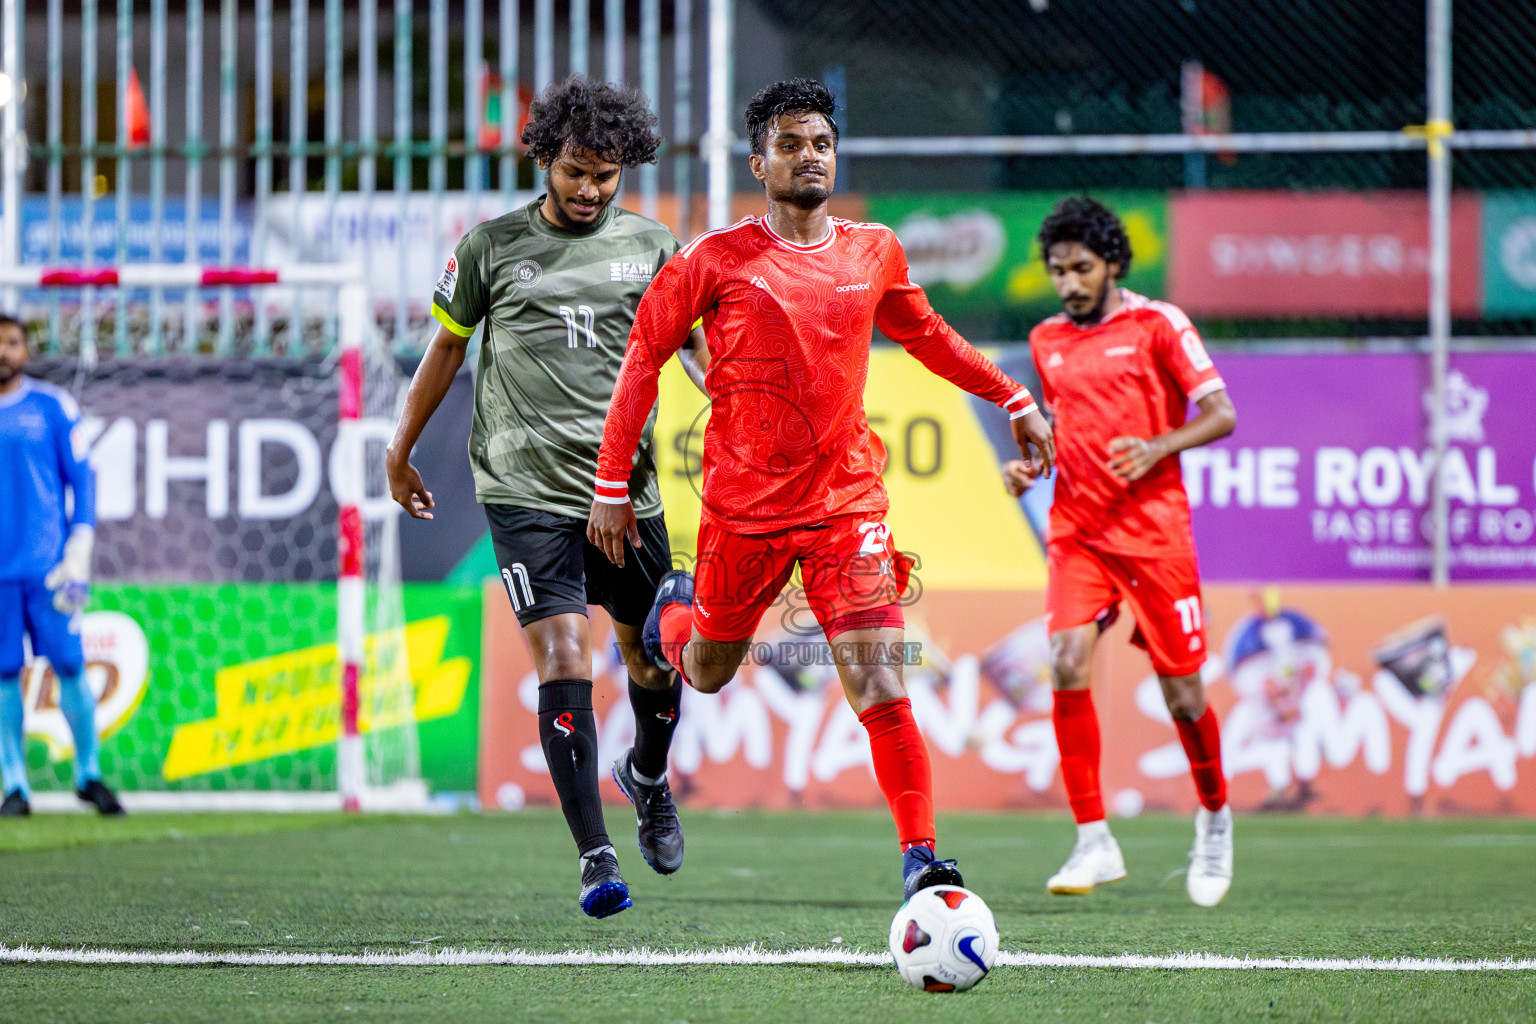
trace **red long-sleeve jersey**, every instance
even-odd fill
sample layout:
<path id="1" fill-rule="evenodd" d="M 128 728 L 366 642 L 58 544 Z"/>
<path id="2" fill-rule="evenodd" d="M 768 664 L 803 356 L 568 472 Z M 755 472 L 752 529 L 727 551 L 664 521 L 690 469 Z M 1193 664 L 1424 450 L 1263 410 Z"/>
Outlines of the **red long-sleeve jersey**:
<path id="1" fill-rule="evenodd" d="M 885 511 L 889 502 L 880 477 L 887 455 L 867 423 L 863 402 L 872 332 L 875 325 L 935 373 L 1019 416 L 1035 406 L 1029 393 L 961 338 L 931 307 L 921 289 L 910 282 L 905 252 L 889 227 L 831 218 L 828 237 L 815 245 L 796 245 L 772 232 L 763 218 L 747 218 L 734 226 L 702 235 L 662 267 L 640 303 L 608 414 L 597 469 L 596 499 L 614 504 L 626 502 L 632 457 L 643 425 L 656 399 L 658 373 L 702 316 L 712 359 L 707 379 L 712 409 L 703 444 L 703 517 L 737 533 L 765 533 L 848 514 Z"/>
<path id="2" fill-rule="evenodd" d="M 1030 332 L 1031 351 L 1047 404 L 1054 410 L 1059 465 L 1048 535 L 1052 541 L 1074 537 L 1110 552 L 1146 558 L 1194 551 L 1189 506 L 1177 457 L 1161 459 L 1143 478 L 1129 484 L 1108 468 L 1110 442 L 1117 436 L 1152 438 L 1185 424 L 1188 404 L 1226 387 L 1192 323 L 1179 307 L 1121 289 L 1123 307 L 1100 323 L 1081 328 L 1062 313 L 1045 320 Z"/>

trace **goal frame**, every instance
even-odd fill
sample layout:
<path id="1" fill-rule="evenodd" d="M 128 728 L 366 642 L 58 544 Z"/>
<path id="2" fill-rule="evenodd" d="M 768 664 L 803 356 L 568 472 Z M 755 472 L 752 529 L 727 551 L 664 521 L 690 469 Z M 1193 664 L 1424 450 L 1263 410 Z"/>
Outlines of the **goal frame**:
<path id="1" fill-rule="evenodd" d="M 208 288 L 270 286 L 323 286 L 337 289 L 337 445 L 340 451 L 334 483 L 339 500 L 337 528 L 337 644 L 340 663 L 340 726 L 337 743 L 337 791 L 343 811 L 362 811 L 367 772 L 359 724 L 359 687 L 366 647 L 365 533 L 361 505 L 366 493 L 366 469 L 360 428 L 364 405 L 363 362 L 370 313 L 363 266 L 356 264 L 296 264 L 262 267 L 138 263 L 115 266 L 80 267 L 32 265 L 0 267 L 0 287 L 31 289 L 64 288 Z M 311 810 L 330 802 L 314 794 L 294 794 L 293 809 Z M 271 799 L 252 799 L 252 806 L 276 810 Z M 149 799 L 160 810 L 166 793 Z M 272 794 L 252 793 L 251 797 L 264 798 Z"/>

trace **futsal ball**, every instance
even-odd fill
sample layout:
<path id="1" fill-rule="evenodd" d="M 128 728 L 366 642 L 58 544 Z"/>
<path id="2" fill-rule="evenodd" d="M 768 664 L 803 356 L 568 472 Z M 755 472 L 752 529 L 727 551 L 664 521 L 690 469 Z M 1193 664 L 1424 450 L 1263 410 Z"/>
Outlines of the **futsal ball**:
<path id="1" fill-rule="evenodd" d="M 981 897 L 963 887 L 939 886 L 920 890 L 899 909 L 891 925 L 889 944 L 899 973 L 911 986 L 931 992 L 950 992 L 970 989 L 986 976 L 998 953 L 998 933 L 993 915 Z"/>

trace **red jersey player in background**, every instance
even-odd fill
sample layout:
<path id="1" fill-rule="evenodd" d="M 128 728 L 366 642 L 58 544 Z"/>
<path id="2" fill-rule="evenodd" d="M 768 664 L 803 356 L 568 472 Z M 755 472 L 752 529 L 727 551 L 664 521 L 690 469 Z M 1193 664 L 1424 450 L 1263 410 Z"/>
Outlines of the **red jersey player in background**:
<path id="1" fill-rule="evenodd" d="M 1059 202 L 1038 233 L 1041 252 L 1065 311 L 1038 324 L 1030 336 L 1031 352 L 1061 445 L 1048 540 L 1047 618 L 1054 662 L 1054 722 L 1065 785 L 1078 826 L 1078 841 L 1067 863 L 1047 884 L 1053 894 L 1085 894 L 1126 874 L 1120 850 L 1108 828 L 1099 783 L 1100 733 L 1090 688 L 1090 666 L 1095 643 L 1125 600 L 1137 621 L 1133 642 L 1148 651 L 1191 767 L 1201 804 L 1186 885 L 1196 904 L 1213 907 L 1225 895 L 1232 876 L 1232 822 L 1222 766 L 1218 723 L 1206 700 L 1199 672 L 1207 651 L 1197 563 L 1178 452 L 1227 436 L 1235 427 L 1235 413 L 1223 383 L 1192 324 L 1180 309 L 1118 287 L 1133 258 L 1124 227 L 1111 210 L 1083 196 Z M 1039 476 L 1032 464 L 1016 461 L 1003 467 L 1007 486 L 1016 497 Z M 1199 414 L 1186 422 L 1187 403 L 1195 402 Z"/>
<path id="2" fill-rule="evenodd" d="M 698 691 L 715 693 L 731 680 L 747 653 L 758 622 L 799 566 L 808 602 L 830 643 L 846 697 L 869 733 L 875 774 L 896 822 L 906 895 L 931 885 L 962 883 L 954 861 L 936 861 L 931 766 L 902 682 L 903 594 L 911 562 L 895 546 L 884 518 L 889 502 L 880 478 L 886 451 L 869 427 L 863 405 L 872 330 L 876 326 L 937 374 L 1009 411 L 1015 439 L 1036 474 L 1049 471 L 1055 455 L 1050 429 L 1028 392 L 953 332 L 910 281 L 904 250 L 889 228 L 828 217 L 827 204 L 834 184 L 837 133 L 832 96 L 820 83 L 798 79 L 767 86 L 745 111 L 753 175 L 765 185 L 768 213 L 697 238 L 660 270 L 640 304 L 605 426 L 588 537 L 622 565 L 626 545 L 639 543 L 626 485 L 641 428 L 657 399 L 657 374 L 702 316 L 712 358 L 707 378 L 712 407 L 703 450 L 703 512 L 698 538 L 697 579 L 676 571 L 663 581 L 643 636 L 652 661 L 677 668 Z"/>

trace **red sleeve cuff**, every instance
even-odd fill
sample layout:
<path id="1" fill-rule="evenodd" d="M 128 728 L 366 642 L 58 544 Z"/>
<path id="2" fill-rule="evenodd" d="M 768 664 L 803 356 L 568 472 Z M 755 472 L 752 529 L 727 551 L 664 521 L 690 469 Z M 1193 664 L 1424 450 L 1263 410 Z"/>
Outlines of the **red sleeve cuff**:
<path id="1" fill-rule="evenodd" d="M 612 504 L 624 504 L 629 502 L 628 487 L 627 481 L 611 481 L 600 479 L 596 479 L 595 500 L 601 503 Z"/>
<path id="2" fill-rule="evenodd" d="M 1003 406 L 1010 413 L 1010 419 L 1017 419 L 1037 410 L 1038 406 L 1027 388 L 1022 388 L 1006 401 Z"/>

